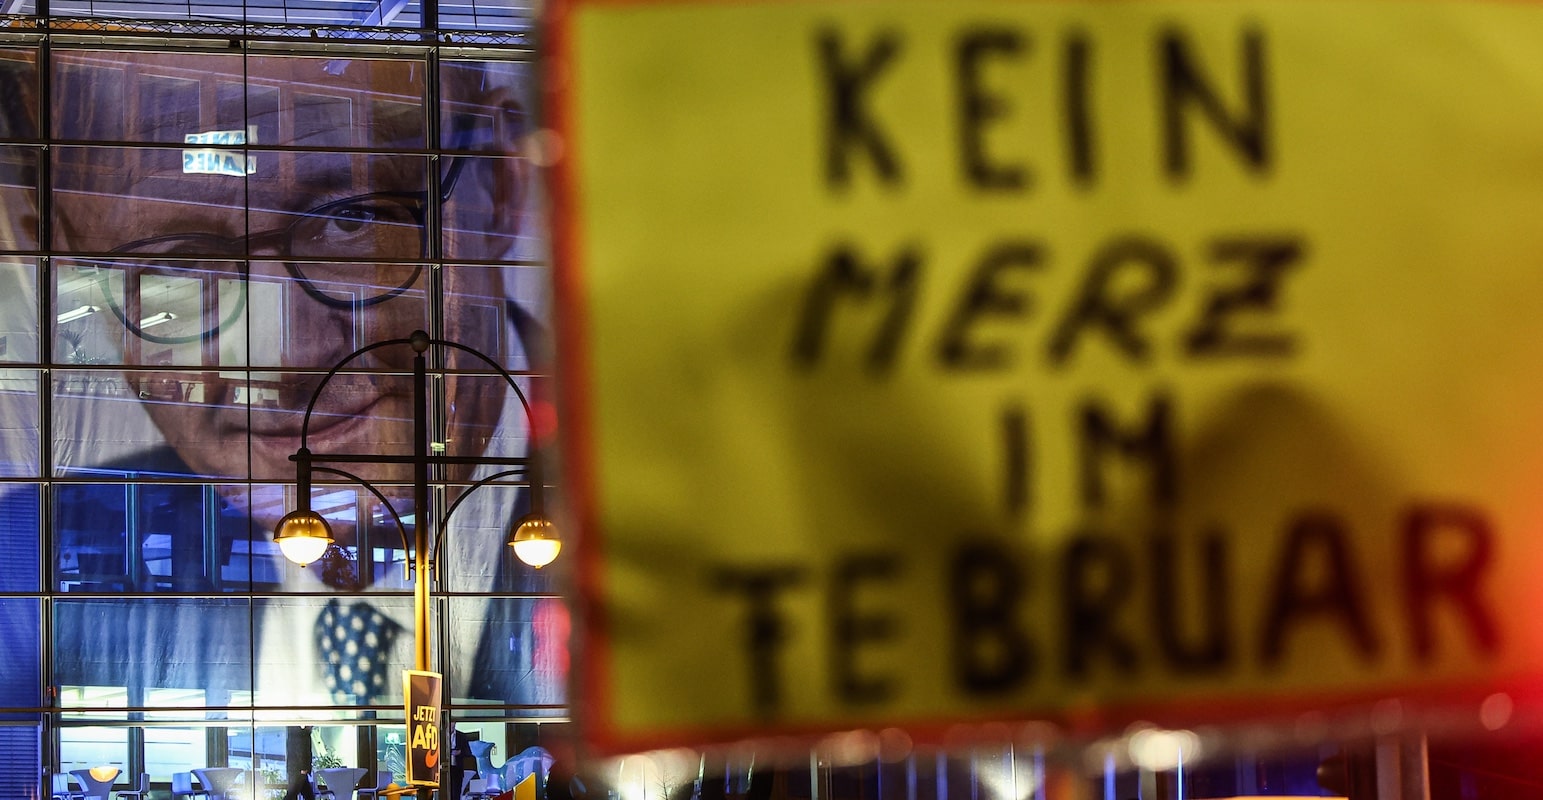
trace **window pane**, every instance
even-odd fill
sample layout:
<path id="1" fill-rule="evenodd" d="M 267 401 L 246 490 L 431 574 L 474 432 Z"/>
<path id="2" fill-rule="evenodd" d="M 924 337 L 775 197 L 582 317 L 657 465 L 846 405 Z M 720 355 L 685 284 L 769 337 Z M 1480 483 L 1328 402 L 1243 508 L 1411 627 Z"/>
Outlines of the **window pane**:
<path id="1" fill-rule="evenodd" d="M 78 364 L 135 364 L 188 367 L 244 365 L 254 290 L 244 262 L 170 254 L 159 258 L 127 256 L 88 260 L 60 259 L 55 262 L 56 349 L 62 362 Z"/>
<path id="2" fill-rule="evenodd" d="M 368 773 L 359 783 L 359 788 L 374 787 L 393 781 L 403 782 L 402 761 L 405 751 L 397 726 L 378 727 L 346 723 L 257 727 L 248 734 L 233 735 L 230 740 L 231 761 L 251 764 L 256 769 L 257 787 L 256 797 L 277 800 L 283 796 L 286 788 L 301 770 L 309 770 L 313 781 L 326 784 L 321 770 L 337 767 L 373 767 L 387 776 L 383 783 L 377 783 L 375 773 Z"/>
<path id="3" fill-rule="evenodd" d="M 37 181 L 41 149 L 34 147 L 15 145 L 0 145 L 0 213 L 0 251 L 26 251 L 38 248 L 38 232 L 35 219 L 28 219 L 37 207 Z"/>
<path id="4" fill-rule="evenodd" d="M 326 368 L 363 343 L 405 336 L 413 330 L 428 327 L 428 267 L 420 263 L 389 264 L 320 262 L 282 264 L 267 260 L 255 263 L 178 254 L 155 258 L 128 255 L 92 260 L 59 259 L 55 266 L 56 350 L 62 363 L 193 367 L 290 366 Z M 495 327 L 499 318 L 482 312 L 482 318 Z M 472 288 L 471 273 L 455 284 Z M 23 353 L 30 342 L 18 336 Z M 0 263 L 0 285 L 7 277 Z"/>
<path id="5" fill-rule="evenodd" d="M 29 258 L 0 258 L 0 362 L 33 363 L 40 361 L 39 345 L 37 260 Z"/>
<path id="6" fill-rule="evenodd" d="M 440 561 L 448 585 L 458 592 L 543 593 L 556 591 L 555 573 L 550 570 L 537 570 L 521 562 L 506 543 L 511 523 L 529 510 L 529 490 L 525 487 L 488 485 L 474 490 L 456 507 L 443 540 Z"/>
<path id="7" fill-rule="evenodd" d="M 536 266 L 476 266 L 456 264 L 444 266 L 446 305 L 454 313 L 446 317 L 446 337 L 473 347 L 512 372 L 545 369 L 549 360 L 550 336 L 544 321 L 549 296 L 546 270 Z M 481 360 L 452 353 L 452 365 L 458 369 L 484 369 Z"/>
<path id="8" fill-rule="evenodd" d="M 0 598 L 0 642 L 5 643 L 0 649 L 0 674 L 7 676 L 0 683 L 0 708 L 42 707 L 41 645 L 42 641 L 40 601 L 30 598 Z M 38 719 L 35 713 L 0 711 L 0 721 Z"/>
<path id="9" fill-rule="evenodd" d="M 295 486 L 257 485 L 251 488 L 249 514 L 257 528 L 251 541 L 258 585 L 270 586 L 276 592 L 412 592 L 412 583 L 403 568 L 408 561 L 402 531 L 378 497 L 359 484 L 351 482 L 319 482 L 312 487 L 311 509 L 327 519 L 336 542 L 316 562 L 304 568 L 285 559 L 268 535 L 283 515 L 297 508 Z M 410 486 L 378 482 L 375 487 L 390 499 L 410 538 L 415 520 Z"/>
<path id="10" fill-rule="evenodd" d="M 258 600 L 256 605 L 260 635 L 257 705 L 361 705 L 400 706 L 402 702 L 401 672 L 414 666 L 411 597 L 387 597 L 353 598 L 302 597 Z"/>
<path id="11" fill-rule="evenodd" d="M 205 763 L 206 736 L 202 728 L 167 727 L 155 726 L 143 728 L 145 768 L 154 783 L 169 783 L 173 773 L 187 771 Z M 184 702 L 185 696 L 181 695 L 171 698 L 166 697 L 167 690 L 155 690 L 147 694 L 147 705 L 167 706 L 190 704 Z M 192 705 L 202 705 L 202 693 L 198 692 L 198 701 Z"/>
<path id="12" fill-rule="evenodd" d="M 40 416 L 39 389 L 42 384 L 40 374 L 35 370 L 0 369 L 0 477 L 35 477 L 41 475 L 40 442 Z"/>
<path id="13" fill-rule="evenodd" d="M 560 600 L 549 598 L 451 597 L 448 623 L 450 642 L 448 652 L 461 654 L 444 669 L 454 697 L 522 705 L 557 705 L 565 702 L 568 666 L 567 637 L 570 623 L 566 608 Z M 532 714 L 549 713 L 561 717 L 565 711 L 555 708 Z"/>
<path id="14" fill-rule="evenodd" d="M 230 706 L 233 693 L 251 691 L 252 610 L 248 600 L 236 598 L 226 599 L 172 598 L 142 599 L 104 598 L 97 600 L 60 600 L 54 604 L 54 671 L 51 682 L 61 687 L 61 704 L 67 707 L 101 705 L 91 694 L 105 690 L 127 691 L 135 695 L 154 689 L 203 689 L 209 706 Z"/>
<path id="15" fill-rule="evenodd" d="M 482 31 L 519 30 L 527 29 L 533 15 L 532 8 L 535 3 L 530 0 L 464 0 L 460 2 L 443 4 L 440 11 L 440 28 L 447 30 L 453 29 Z"/>
<path id="16" fill-rule="evenodd" d="M 30 48 L 16 48 L 0 47 L 0 141 L 34 139 L 37 135 L 37 72 L 36 67 L 37 51 Z"/>
<path id="17" fill-rule="evenodd" d="M 520 61 L 475 61 L 446 59 L 440 65 L 441 91 L 440 123 L 441 127 L 441 147 L 451 150 L 474 152 L 486 152 L 504 149 L 529 131 L 533 102 L 529 94 L 534 85 L 531 79 L 532 64 Z"/>
<path id="18" fill-rule="evenodd" d="M 53 379 L 55 397 L 53 443 L 56 475 L 132 474 L 147 479 L 155 476 L 241 478 L 247 473 L 247 423 L 244 404 L 251 395 L 241 372 L 187 372 L 171 370 L 125 374 L 115 370 L 54 370 Z"/>
<path id="19" fill-rule="evenodd" d="M 37 592 L 41 587 L 40 550 L 40 486 L 33 484 L 7 484 L 0 488 L 0 591 L 17 592 Z"/>
<path id="20" fill-rule="evenodd" d="M 259 108 L 258 93 L 278 91 L 278 102 L 251 117 L 260 127 L 257 143 L 311 147 L 354 147 L 374 149 L 422 149 L 425 145 L 424 107 L 426 63 L 417 59 L 311 57 L 255 55 L 248 59 L 249 103 L 253 109 Z M 268 114 L 277 114 L 270 124 Z"/>
<path id="21" fill-rule="evenodd" d="M 219 159 L 241 155 L 235 151 L 157 147 L 126 151 L 115 147 L 64 146 L 53 148 L 55 188 L 54 246 L 67 252 L 106 252 L 132 245 L 137 251 L 147 248 L 146 240 L 169 234 L 190 232 L 228 237 L 246 233 L 247 182 L 238 162 Z M 232 255 L 228 247 L 213 239 L 194 239 L 191 245 L 166 248 L 190 255 Z M 263 167 L 260 155 L 254 165 Z"/>
<path id="22" fill-rule="evenodd" d="M 15 797 L 33 797 L 42 780 L 41 739 L 42 729 L 39 724 L 19 723 L 0 724 L 0 758 L 11 767 L 0 772 L 0 793 Z"/>
<path id="23" fill-rule="evenodd" d="M 205 115 L 204 97 L 213 97 L 219 76 L 242 75 L 242 57 L 238 54 L 119 52 L 92 50 L 56 50 L 53 54 L 54 71 L 53 94 L 54 135 L 64 139 L 182 144 L 188 135 L 216 130 L 214 117 Z"/>
<path id="24" fill-rule="evenodd" d="M 536 256 L 536 244 L 532 237 L 539 236 L 533 194 L 536 184 L 525 161 L 521 157 L 453 156 L 446 174 L 457 174 L 443 210 L 442 233 L 444 258 L 474 261 L 509 261 L 528 260 Z"/>
<path id="25" fill-rule="evenodd" d="M 257 585 L 275 586 L 280 573 L 275 554 L 265 547 L 254 548 L 244 508 L 244 487 L 179 483 L 149 484 L 104 483 L 55 485 L 53 563 L 59 592 L 245 591 Z"/>
<path id="26" fill-rule="evenodd" d="M 66 773 L 77 770 L 86 770 L 100 766 L 115 767 L 121 772 L 128 761 L 128 729 L 96 726 L 66 727 L 60 731 L 60 771 Z"/>

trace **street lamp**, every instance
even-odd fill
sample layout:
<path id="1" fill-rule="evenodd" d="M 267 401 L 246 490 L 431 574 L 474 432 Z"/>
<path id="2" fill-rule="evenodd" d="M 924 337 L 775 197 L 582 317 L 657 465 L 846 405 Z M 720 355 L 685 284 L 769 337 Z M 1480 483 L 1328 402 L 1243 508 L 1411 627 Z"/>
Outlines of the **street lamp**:
<path id="1" fill-rule="evenodd" d="M 555 526 L 550 520 L 538 514 L 532 513 L 522 518 L 508 542 L 520 560 L 538 569 L 552 562 L 560 552 L 561 542 L 557 534 Z"/>
<path id="2" fill-rule="evenodd" d="M 474 483 L 452 503 L 440 520 L 441 526 L 472 491 L 494 481 L 523 472 L 529 477 L 532 510 L 514 524 L 507 542 L 522 561 L 538 569 L 554 561 L 562 546 L 555 525 L 545 516 L 540 465 L 534 449 L 528 457 L 467 457 L 437 456 L 430 453 L 427 416 L 427 370 L 425 353 L 431 345 L 453 348 L 477 357 L 499 373 L 519 399 L 534 437 L 535 420 L 528 401 L 511 374 L 491 358 L 474 349 L 451 341 L 432 338 L 420 329 L 404 339 L 385 340 L 358 349 L 343 358 L 327 372 L 310 397 L 302 423 L 300 449 L 290 458 L 297 463 L 298 509 L 282 517 L 273 535 L 285 557 L 303 566 L 317 560 L 334 540 L 327 520 L 310 509 L 311 475 L 317 471 L 332 473 L 357 482 L 373 492 L 393 515 L 407 550 L 414 554 L 414 575 L 421 577 L 432 561 L 431 541 L 437 544 L 438 537 L 429 537 L 431 524 L 414 524 L 414 541 L 408 541 L 406 529 L 391 502 L 368 480 L 343 470 L 318 464 L 344 463 L 408 464 L 414 468 L 414 501 L 417 512 L 427 509 L 429 467 L 447 464 L 508 465 L 525 468 L 504 470 Z M 414 452 L 410 455 L 334 453 L 317 455 L 307 447 L 310 420 L 317 402 L 329 381 L 345 366 L 363 354 L 380 348 L 407 345 L 414 349 Z"/>
<path id="3" fill-rule="evenodd" d="M 288 560 L 303 565 L 316 561 L 334 540 L 327 520 L 310 509 L 311 473 L 321 471 L 342 476 L 367 487 L 392 511 L 407 548 L 415 554 L 415 571 L 433 559 L 429 549 L 429 525 L 414 525 L 418 541 L 408 542 L 406 530 L 391 504 L 369 481 L 338 468 L 317 466 L 322 463 L 368 463 L 412 465 L 415 473 L 414 509 L 426 509 L 428 467 L 438 464 L 512 465 L 525 467 L 531 491 L 531 511 L 514 524 L 507 542 L 522 561 L 538 569 L 554 561 L 562 545 L 555 526 L 545 515 L 540 465 L 534 450 L 529 457 L 456 457 L 431 455 L 427 426 L 427 370 L 425 353 L 431 344 L 456 349 L 482 360 L 505 380 L 520 402 L 534 437 L 535 420 L 527 398 L 508 371 L 482 352 L 452 341 L 431 338 L 427 333 L 419 329 L 406 338 L 381 341 L 355 350 L 331 367 L 311 395 L 302 423 L 300 449 L 290 458 L 297 463 L 298 508 L 281 519 L 273 537 Z M 310 420 L 317 402 L 329 381 L 346 365 L 369 351 L 408 344 L 414 351 L 414 452 L 410 455 L 314 453 L 307 447 Z M 516 468 L 492 475 L 471 485 L 447 510 L 439 522 L 443 524 L 467 495 L 486 484 L 522 472 Z"/>
<path id="4" fill-rule="evenodd" d="M 482 352 L 458 343 L 431 337 L 420 329 L 404 339 L 393 339 L 367 345 L 346 356 L 328 371 L 311 395 L 302 423 L 299 449 L 291 458 L 297 465 L 298 509 L 282 517 L 273 537 L 286 557 L 302 566 L 319 558 L 333 541 L 330 527 L 324 518 L 310 509 L 311 474 L 318 471 L 335 474 L 365 486 L 381 501 L 392 516 L 413 559 L 416 670 L 429 670 L 428 581 L 424 579 L 432 564 L 439 535 L 431 536 L 432 521 L 428 519 L 428 476 L 431 465 L 502 465 L 510 467 L 471 484 L 446 510 L 438 522 L 441 528 L 463 500 L 475 490 L 495 481 L 523 473 L 529 479 L 531 510 L 515 524 L 507 541 L 521 560 L 539 569 L 554 560 L 562 546 L 554 525 L 545 517 L 544 488 L 539 459 L 533 446 L 528 457 L 476 457 L 431 455 L 428 436 L 426 352 L 431 345 L 455 349 L 478 358 L 501 375 L 520 401 L 534 440 L 534 417 L 526 397 L 508 371 Z M 380 348 L 408 345 L 415 351 L 413 380 L 414 436 L 412 455 L 387 455 L 372 453 L 314 454 L 307 446 L 309 425 L 314 408 L 328 382 L 345 366 L 363 354 Z M 413 466 L 416 521 L 411 540 L 398 512 L 389 501 L 370 481 L 328 464 L 352 463 L 405 464 Z"/>

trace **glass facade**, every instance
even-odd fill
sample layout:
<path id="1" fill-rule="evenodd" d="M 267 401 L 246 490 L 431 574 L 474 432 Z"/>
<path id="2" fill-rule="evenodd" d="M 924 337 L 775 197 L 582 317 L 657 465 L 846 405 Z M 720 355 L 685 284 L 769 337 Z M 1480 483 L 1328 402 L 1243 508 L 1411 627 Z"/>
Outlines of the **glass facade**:
<path id="1" fill-rule="evenodd" d="M 116 766 L 120 790 L 148 774 L 153 789 L 168 790 L 196 768 L 239 767 L 243 797 L 281 797 L 302 769 L 349 765 L 403 781 L 401 670 L 414 666 L 410 539 L 418 522 L 449 516 L 432 585 L 431 634 L 456 728 L 511 757 L 559 737 L 566 728 L 567 614 L 548 575 L 517 562 L 503 537 L 529 504 L 528 471 L 499 479 L 457 499 L 498 468 L 470 461 L 527 456 L 533 443 L 524 397 L 541 411 L 547 402 L 546 281 L 541 197 L 524 150 L 532 130 L 526 8 L 508 3 L 0 3 L 0 651 L 0 797 L 80 788 L 71 770 Z M 410 468 L 367 458 L 412 453 L 411 348 L 372 349 L 325 382 L 305 429 L 311 451 L 366 456 L 355 463 L 315 474 L 310 505 L 330 521 L 338 542 L 307 568 L 285 561 L 271 536 L 278 518 L 297 506 L 294 454 L 313 392 L 346 353 L 419 330 L 478 349 L 515 376 L 518 395 L 495 370 L 461 352 L 430 350 L 428 424 L 434 453 L 454 457 L 432 469 L 426 508 L 416 508 Z M 228 38 L 167 37 L 238 22 Z"/>

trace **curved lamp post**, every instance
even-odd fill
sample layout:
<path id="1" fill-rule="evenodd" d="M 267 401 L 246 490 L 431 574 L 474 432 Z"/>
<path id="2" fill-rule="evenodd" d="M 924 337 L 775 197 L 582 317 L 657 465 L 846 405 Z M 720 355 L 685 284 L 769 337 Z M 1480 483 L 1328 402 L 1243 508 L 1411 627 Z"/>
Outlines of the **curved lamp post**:
<path id="1" fill-rule="evenodd" d="M 418 671 L 429 671 L 429 585 L 425 577 L 435 561 L 445 522 L 467 496 L 488 483 L 524 473 L 528 478 L 531 495 L 530 512 L 515 522 L 507 541 L 521 560 L 539 569 L 554 560 L 562 546 L 555 527 L 544 515 L 544 486 L 538 457 L 533 447 L 527 457 L 519 458 L 432 455 L 429 448 L 426 351 L 431 345 L 452 348 L 479 358 L 502 376 L 519 399 L 534 438 L 534 418 L 526 397 L 507 370 L 479 351 L 452 341 L 431 338 L 425 331 L 416 330 L 406 339 L 393 339 L 371 344 L 350 353 L 328 371 L 311 396 L 302 423 L 300 449 L 290 458 L 297 464 L 298 508 L 281 518 L 273 537 L 286 557 L 302 566 L 319 558 L 334 540 L 326 520 L 311 509 L 311 473 L 326 472 L 352 480 L 372 492 L 389 511 L 413 560 L 415 665 Z M 414 446 L 412 455 L 392 455 L 352 453 L 314 454 L 307 446 L 309 425 L 315 405 L 327 384 L 343 367 L 365 353 L 381 348 L 408 345 L 415 351 L 413 392 L 414 412 Z M 416 521 L 411 538 L 396 508 L 371 482 L 345 470 L 320 464 L 346 464 L 350 463 L 405 464 L 413 466 Z M 474 482 L 449 505 L 436 527 L 428 517 L 428 476 L 431 465 L 504 465 L 512 467 Z M 431 527 L 441 529 L 432 538 Z"/>

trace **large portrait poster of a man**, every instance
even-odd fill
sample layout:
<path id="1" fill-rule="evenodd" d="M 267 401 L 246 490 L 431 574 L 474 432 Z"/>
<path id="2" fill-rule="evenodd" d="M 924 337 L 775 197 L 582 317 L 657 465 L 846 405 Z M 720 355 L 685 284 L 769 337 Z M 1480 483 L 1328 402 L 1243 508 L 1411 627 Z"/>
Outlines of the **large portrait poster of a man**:
<path id="1" fill-rule="evenodd" d="M 490 468 L 469 461 L 530 454 L 546 434 L 500 376 L 462 352 L 431 353 L 430 432 L 434 453 L 465 458 L 433 472 L 428 508 L 415 508 L 409 468 L 382 464 L 351 465 L 379 494 L 337 474 L 317 474 L 310 504 L 331 521 L 337 541 L 316 564 L 303 568 L 286 561 L 272 541 L 273 526 L 296 502 L 294 454 L 306 405 L 327 370 L 357 347 L 423 330 L 485 353 L 512 373 L 536 411 L 547 408 L 546 283 L 538 190 L 524 145 L 533 127 L 525 100 L 529 64 L 496 58 L 55 48 L 0 48 L 0 477 L 0 588 L 47 597 L 47 631 L 39 600 L 4 601 L 5 642 L 53 642 L 46 675 L 40 650 L 8 646 L 0 670 L 55 689 L 62 705 L 103 690 L 125 707 L 198 706 L 294 716 L 307 708 L 400 707 L 402 670 L 413 665 L 410 561 L 402 532 L 436 519 Z M 437 540 L 433 647 L 452 699 L 535 716 L 560 711 L 566 660 L 548 658 L 566 625 L 550 575 L 519 563 L 503 539 L 529 503 L 519 476 L 479 488 L 460 505 Z M 308 444 L 313 451 L 409 454 L 413 432 L 409 347 L 374 350 L 332 378 L 313 409 Z M 5 705 L 38 706 L 42 697 L 20 697 Z"/>

